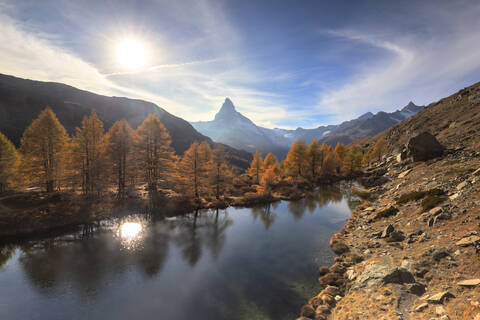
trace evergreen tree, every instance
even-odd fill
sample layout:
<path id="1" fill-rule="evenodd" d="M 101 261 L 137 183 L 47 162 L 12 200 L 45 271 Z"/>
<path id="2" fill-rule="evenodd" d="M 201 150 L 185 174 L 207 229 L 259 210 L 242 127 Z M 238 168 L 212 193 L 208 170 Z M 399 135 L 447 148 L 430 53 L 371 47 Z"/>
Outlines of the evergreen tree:
<path id="1" fill-rule="evenodd" d="M 72 146 L 71 148 L 73 153 L 72 160 L 73 169 L 75 173 L 81 175 L 82 192 L 87 195 L 100 192 L 104 183 L 105 159 L 104 151 L 105 147 L 104 130 L 103 123 L 98 117 L 95 111 L 92 111 L 90 116 L 85 116 L 79 128 L 76 128 L 76 133 L 72 140 Z"/>
<path id="2" fill-rule="evenodd" d="M 160 180 L 168 180 L 172 173 L 174 168 L 174 161 L 175 157 L 171 145 L 171 138 L 167 131 L 156 115 L 150 114 L 138 128 L 136 132 L 137 136 L 135 146 L 136 162 L 140 170 L 143 171 L 143 180 L 147 185 L 149 190 L 156 191 Z"/>
<path id="3" fill-rule="evenodd" d="M 253 177 L 255 182 L 255 184 L 259 184 L 261 176 L 264 170 L 264 166 L 262 154 L 259 150 L 256 150 L 256 153 L 255 153 L 249 169 L 248 171 L 249 175 Z"/>
<path id="4" fill-rule="evenodd" d="M 134 175 L 133 152 L 135 137 L 135 131 L 130 126 L 127 121 L 124 119 L 114 123 L 106 135 L 107 151 L 110 158 L 110 163 L 113 175 L 117 185 L 117 194 L 120 199 L 125 196 L 127 192 L 127 184 L 129 179 L 133 179 Z"/>
<path id="5" fill-rule="evenodd" d="M 62 175 L 65 148 L 68 141 L 68 136 L 65 129 L 60 123 L 56 116 L 50 108 L 46 108 L 32 123 L 25 131 L 21 140 L 21 144 L 20 151 L 22 155 L 21 170 L 24 177 L 29 181 L 44 186 L 46 192 L 53 192 L 59 185 Z"/>
<path id="6" fill-rule="evenodd" d="M 0 133 L 0 193 L 6 191 L 13 177 L 19 157 L 14 145 L 10 142 L 6 136 Z"/>
<path id="7" fill-rule="evenodd" d="M 285 160 L 286 169 L 288 174 L 295 177 L 301 177 L 306 175 L 306 170 L 308 165 L 307 160 L 307 146 L 303 140 L 300 139 L 294 142 L 289 151 Z"/>

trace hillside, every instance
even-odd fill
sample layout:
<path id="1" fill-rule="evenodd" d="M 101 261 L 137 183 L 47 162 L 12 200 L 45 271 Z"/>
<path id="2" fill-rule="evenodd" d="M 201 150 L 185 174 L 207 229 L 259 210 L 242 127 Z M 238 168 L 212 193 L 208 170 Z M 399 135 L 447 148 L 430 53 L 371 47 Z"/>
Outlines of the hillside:
<path id="1" fill-rule="evenodd" d="M 321 143 L 326 143 L 334 146 L 340 142 L 348 144 L 357 139 L 373 136 L 395 125 L 401 121 L 421 111 L 424 107 L 416 105 L 412 102 L 400 110 L 391 113 L 381 112 L 374 114 L 369 112 L 353 120 L 346 121 L 338 125 L 321 126 L 313 129 L 298 128 L 294 130 L 290 130 L 277 128 L 271 129 L 258 126 L 252 121 L 236 110 L 231 100 L 227 97 L 213 121 L 190 122 L 198 131 L 216 141 L 228 144 L 236 148 L 244 149 L 253 152 L 258 149 L 265 153 L 272 152 L 280 158 L 284 158 L 293 142 L 301 138 L 309 145 L 315 138 Z"/>
<path id="2" fill-rule="evenodd" d="M 181 154 L 195 141 L 208 141 L 211 145 L 215 145 L 212 140 L 198 132 L 186 121 L 169 113 L 155 104 L 146 101 L 121 97 L 109 97 L 78 89 L 61 83 L 43 82 L 17 78 L 12 76 L 0 74 L 0 130 L 18 146 L 24 129 L 33 121 L 46 106 L 50 106 L 70 134 L 79 126 L 84 116 L 90 113 L 91 109 L 95 109 L 104 124 L 107 131 L 114 123 L 124 117 L 134 129 L 143 121 L 148 114 L 153 113 L 157 114 L 172 137 L 172 146 L 177 153 Z M 234 149 L 222 144 L 228 155 L 230 162 L 242 168 L 246 168 L 251 158 L 248 152 Z"/>
<path id="3" fill-rule="evenodd" d="M 356 143 L 365 149 L 370 147 L 382 136 L 388 144 L 382 160 L 370 164 L 366 169 L 367 175 L 363 180 L 368 188 L 360 193 L 365 199 L 355 210 L 344 228 L 331 239 L 330 244 L 338 255 L 333 266 L 320 268 L 319 283 L 326 287 L 302 308 L 300 319 L 339 319 L 420 319 L 463 320 L 480 319 L 480 125 L 480 82 L 432 104 L 418 114 L 371 138 Z M 425 130 L 433 134 L 444 147 L 443 154 L 434 156 L 433 149 L 436 144 L 431 141 L 420 148 L 407 150 L 426 150 L 430 158 L 425 161 L 415 161 L 409 157 L 402 159 L 399 154 L 406 144 L 413 146 L 418 135 L 425 136 Z"/>
<path id="4" fill-rule="evenodd" d="M 388 153 L 391 154 L 398 152 L 400 147 L 406 143 L 411 136 L 422 132 L 427 131 L 435 135 L 438 140 L 446 147 L 450 149 L 461 148 L 466 148 L 474 150 L 479 150 L 480 144 L 479 133 L 480 135 L 480 82 L 463 89 L 452 95 L 429 105 L 417 114 L 385 131 L 371 138 L 359 142 L 364 147 L 368 147 L 374 144 L 375 141 L 382 137 L 386 138 Z"/>

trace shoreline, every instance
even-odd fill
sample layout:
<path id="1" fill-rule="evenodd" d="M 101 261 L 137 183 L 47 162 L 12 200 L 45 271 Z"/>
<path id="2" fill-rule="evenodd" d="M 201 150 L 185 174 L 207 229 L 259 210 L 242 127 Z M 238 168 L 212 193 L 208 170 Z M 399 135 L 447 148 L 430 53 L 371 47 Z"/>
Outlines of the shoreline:
<path id="1" fill-rule="evenodd" d="M 83 225 L 111 218 L 124 216 L 127 212 L 131 213 L 140 210 L 150 211 L 153 215 L 157 211 L 162 211 L 162 215 L 167 217 L 187 214 L 196 210 L 213 209 L 225 209 L 229 207 L 242 207 L 246 208 L 269 204 L 280 201 L 296 201 L 305 198 L 308 192 L 313 191 L 317 188 L 325 185 L 330 186 L 346 182 L 342 180 L 289 192 L 274 192 L 269 195 L 263 195 L 257 194 L 253 195 L 247 194 L 242 197 L 229 197 L 219 200 L 215 200 L 196 206 L 182 201 L 184 197 L 172 198 L 152 207 L 150 199 L 138 197 L 122 200 L 117 200 L 112 196 L 99 199 L 87 199 L 80 196 L 73 196 L 69 194 L 34 194 L 43 201 L 41 205 L 37 205 L 32 207 L 12 209 L 2 205 L 4 211 L 0 217 L 0 242 L 18 241 L 73 230 Z M 50 198 L 65 197 L 57 203 L 52 203 Z"/>
<path id="2" fill-rule="evenodd" d="M 333 265 L 319 268 L 319 281 L 323 289 L 301 308 L 298 320 L 397 319 L 480 319 L 480 229 L 480 159 L 478 154 L 460 151 L 428 162 L 418 163 L 398 163 L 391 157 L 375 165 L 372 175 L 383 182 L 372 188 L 372 198 L 357 206 L 343 228 L 330 238 L 330 245 L 336 254 Z M 446 195 L 431 196 L 437 200 L 434 205 L 427 207 L 423 198 L 418 200 L 412 196 L 423 196 L 418 190 L 426 194 L 439 189 Z"/>

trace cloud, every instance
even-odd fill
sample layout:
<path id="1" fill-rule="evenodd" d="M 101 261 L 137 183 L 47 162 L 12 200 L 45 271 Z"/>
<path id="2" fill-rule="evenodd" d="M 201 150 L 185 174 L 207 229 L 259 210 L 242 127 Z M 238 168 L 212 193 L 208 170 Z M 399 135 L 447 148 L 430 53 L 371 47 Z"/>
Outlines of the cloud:
<path id="1" fill-rule="evenodd" d="M 369 111 L 389 110 L 401 107 L 412 100 L 419 104 L 428 104 L 466 85 L 471 84 L 469 76 L 476 73 L 480 70 L 480 42 L 480 21 L 476 18 L 480 12 L 480 5 L 468 7 L 468 12 L 459 12 L 448 19 L 439 19 L 444 16 L 445 12 L 432 12 L 430 19 L 424 22 L 433 26 L 439 22 L 434 19 L 442 20 L 443 28 L 439 28 L 438 32 L 412 33 L 399 32 L 392 34 L 392 30 L 378 31 L 340 30 L 326 31 L 330 36 L 346 40 L 357 46 L 370 46 L 377 49 L 379 58 L 376 63 L 361 67 L 342 84 L 322 92 L 317 106 L 319 110 L 333 109 L 337 116 L 337 121 L 350 119 L 363 113 Z"/>

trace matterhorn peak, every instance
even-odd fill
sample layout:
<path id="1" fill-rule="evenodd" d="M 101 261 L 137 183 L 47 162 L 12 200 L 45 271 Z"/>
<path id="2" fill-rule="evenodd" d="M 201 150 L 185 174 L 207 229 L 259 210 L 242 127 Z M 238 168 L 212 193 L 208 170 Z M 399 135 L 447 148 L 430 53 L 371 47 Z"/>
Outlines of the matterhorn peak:
<path id="1" fill-rule="evenodd" d="M 224 102 L 218 113 L 216 114 L 215 119 L 221 118 L 230 117 L 237 113 L 237 112 L 234 105 L 232 101 L 227 97 Z"/>

